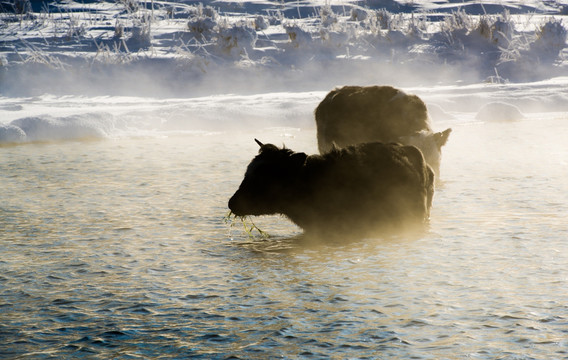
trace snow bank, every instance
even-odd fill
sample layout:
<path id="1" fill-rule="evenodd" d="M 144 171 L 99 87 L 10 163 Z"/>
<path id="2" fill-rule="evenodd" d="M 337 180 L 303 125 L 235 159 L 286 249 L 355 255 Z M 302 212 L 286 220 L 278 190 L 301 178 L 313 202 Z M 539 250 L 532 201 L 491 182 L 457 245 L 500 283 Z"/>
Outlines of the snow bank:
<path id="1" fill-rule="evenodd" d="M 18 143 L 25 142 L 26 138 L 26 133 L 19 127 L 14 125 L 8 124 L 10 125 L 4 125 L 0 124 L 0 144 L 13 143 Z"/>
<path id="2" fill-rule="evenodd" d="M 115 121 L 112 115 L 101 113 L 92 113 L 88 114 L 76 115 L 65 117 L 54 117 L 47 115 L 21 118 L 4 125 L 0 124 L 0 144 L 51 141 L 74 140 L 97 139 L 105 138 L 112 134 L 115 127 Z"/>
<path id="3" fill-rule="evenodd" d="M 325 92 L 305 92 L 303 93 L 271 93 L 248 95 L 219 95 L 191 98 L 108 97 L 60 96 L 47 95 L 33 98 L 12 98 L 0 97 L 0 145 L 34 142 L 104 139 L 120 139 L 134 137 L 166 137 L 198 133 L 255 131 L 273 127 L 300 128 L 313 128 L 315 124 L 313 116 L 314 109 L 324 96 Z"/>
<path id="4" fill-rule="evenodd" d="M 491 122 L 505 122 L 518 121 L 524 119 L 525 117 L 519 109 L 515 106 L 507 103 L 501 102 L 493 102 L 485 105 L 480 109 L 476 116 L 476 120 Z"/>

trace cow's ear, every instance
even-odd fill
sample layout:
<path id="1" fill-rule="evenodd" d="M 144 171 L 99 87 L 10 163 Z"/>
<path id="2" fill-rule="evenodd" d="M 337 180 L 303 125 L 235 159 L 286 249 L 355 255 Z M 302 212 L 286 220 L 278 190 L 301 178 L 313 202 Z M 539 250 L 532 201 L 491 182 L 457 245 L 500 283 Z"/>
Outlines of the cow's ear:
<path id="1" fill-rule="evenodd" d="M 262 142 L 255 138 L 254 140 L 259 146 L 259 154 L 263 152 L 265 150 L 265 146 Z"/>
<path id="2" fill-rule="evenodd" d="M 300 167 L 304 165 L 307 158 L 307 155 L 304 153 L 292 153 L 294 154 L 290 155 L 290 159 L 292 162 L 294 166 Z"/>
<path id="3" fill-rule="evenodd" d="M 447 141 L 452 130 L 453 129 L 449 128 L 445 130 L 445 131 L 437 133 L 433 136 L 435 136 L 435 141 L 438 147 L 440 148 L 445 145 Z"/>

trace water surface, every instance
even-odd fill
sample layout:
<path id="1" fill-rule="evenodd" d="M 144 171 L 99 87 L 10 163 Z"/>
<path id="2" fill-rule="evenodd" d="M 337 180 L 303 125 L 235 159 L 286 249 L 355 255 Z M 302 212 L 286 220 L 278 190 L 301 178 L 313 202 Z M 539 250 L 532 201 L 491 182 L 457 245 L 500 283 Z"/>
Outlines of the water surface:
<path id="1" fill-rule="evenodd" d="M 314 243 L 302 239 L 300 230 L 281 217 L 264 217 L 254 222 L 272 238 L 249 237 L 238 222 L 231 226 L 222 220 L 227 213 L 227 200 L 238 187 L 247 164 L 258 149 L 253 137 L 309 152 L 316 151 L 315 130 L 269 129 L 251 131 L 183 134 L 178 136 L 30 144 L 0 147 L 0 356 L 6 358 L 238 358 L 382 358 L 459 359 L 464 358 L 547 359 L 568 357 L 568 215 L 568 134 L 567 117 L 552 114 L 510 123 L 457 122 L 444 154 L 441 185 L 437 189 L 429 232 L 418 236 L 356 240 L 347 238 L 339 243 Z"/>

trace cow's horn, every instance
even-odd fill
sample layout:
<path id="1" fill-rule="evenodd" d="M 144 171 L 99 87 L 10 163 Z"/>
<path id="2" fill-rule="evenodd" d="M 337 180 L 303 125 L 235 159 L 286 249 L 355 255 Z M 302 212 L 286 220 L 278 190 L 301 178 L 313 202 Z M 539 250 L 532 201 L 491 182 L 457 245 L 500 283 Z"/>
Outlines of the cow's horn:
<path id="1" fill-rule="evenodd" d="M 256 138 L 254 139 L 257 144 L 258 144 L 261 148 L 264 144 L 257 139 Z"/>

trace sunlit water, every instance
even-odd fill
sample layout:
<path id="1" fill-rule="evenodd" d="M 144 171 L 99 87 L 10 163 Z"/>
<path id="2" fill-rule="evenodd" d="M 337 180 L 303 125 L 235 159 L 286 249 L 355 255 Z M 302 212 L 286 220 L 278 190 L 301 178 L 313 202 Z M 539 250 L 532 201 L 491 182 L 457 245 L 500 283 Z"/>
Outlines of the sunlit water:
<path id="1" fill-rule="evenodd" d="M 240 184 L 246 165 L 258 150 L 253 137 L 309 152 L 316 151 L 315 130 L 275 129 L 92 141 L 31 144 L 0 148 L 0 357 L 7 358 L 222 358 L 305 358 L 546 359 L 568 357 L 568 132 L 568 118 L 554 115 L 510 123 L 457 122 L 444 153 L 441 184 L 437 189 L 429 232 L 415 237 L 355 240 L 323 245 L 302 239 L 300 230 L 281 217 L 265 217 L 255 223 L 272 238 L 248 237 L 240 223 L 226 224 L 227 200 Z"/>

